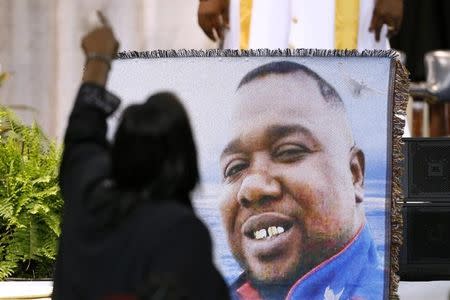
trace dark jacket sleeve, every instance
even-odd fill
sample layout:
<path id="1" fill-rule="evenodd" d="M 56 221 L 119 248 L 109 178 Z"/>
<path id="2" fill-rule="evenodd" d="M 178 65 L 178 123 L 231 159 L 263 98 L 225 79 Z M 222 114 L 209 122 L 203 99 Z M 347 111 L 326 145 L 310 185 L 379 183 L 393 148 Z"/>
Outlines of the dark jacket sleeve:
<path id="1" fill-rule="evenodd" d="M 106 138 L 107 126 L 106 119 L 116 110 L 120 103 L 119 99 L 106 91 L 103 87 L 89 83 L 83 83 L 80 88 L 72 111 L 68 123 L 64 140 L 64 147 L 60 172 L 60 185 L 63 197 L 66 203 L 70 206 L 72 201 L 82 201 L 88 198 L 89 191 L 91 191 L 106 178 L 110 176 L 111 168 L 109 146 Z"/>

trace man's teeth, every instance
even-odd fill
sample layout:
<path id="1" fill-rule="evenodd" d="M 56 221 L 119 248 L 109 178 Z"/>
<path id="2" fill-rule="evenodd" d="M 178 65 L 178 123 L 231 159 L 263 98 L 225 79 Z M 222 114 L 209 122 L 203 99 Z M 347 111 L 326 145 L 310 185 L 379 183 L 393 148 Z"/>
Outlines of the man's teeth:
<path id="1" fill-rule="evenodd" d="M 255 233 L 254 234 L 255 239 L 262 239 L 267 237 L 267 233 L 266 229 L 262 229 L 258 231 L 253 232 Z"/>
<path id="2" fill-rule="evenodd" d="M 280 234 L 284 232 L 285 230 L 284 228 L 280 226 L 276 227 L 277 226 L 272 226 L 266 229 L 262 229 L 254 232 L 254 236 L 256 240 L 267 238 L 267 237 L 269 238 Z"/>

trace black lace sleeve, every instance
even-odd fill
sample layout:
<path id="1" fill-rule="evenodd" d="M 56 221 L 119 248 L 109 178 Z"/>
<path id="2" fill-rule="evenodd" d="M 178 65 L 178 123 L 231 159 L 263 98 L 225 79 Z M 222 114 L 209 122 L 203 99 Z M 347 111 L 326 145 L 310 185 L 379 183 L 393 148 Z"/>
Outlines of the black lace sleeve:
<path id="1" fill-rule="evenodd" d="M 79 202 L 87 197 L 87 193 L 104 180 L 110 176 L 110 158 L 109 145 L 106 138 L 107 128 L 107 124 L 106 119 L 117 109 L 120 104 L 120 100 L 115 96 L 106 91 L 103 87 L 89 83 L 85 83 L 80 88 L 72 111 L 69 120 L 65 135 L 63 156 L 60 171 L 60 183 L 62 194 L 66 204 L 75 201 Z"/>

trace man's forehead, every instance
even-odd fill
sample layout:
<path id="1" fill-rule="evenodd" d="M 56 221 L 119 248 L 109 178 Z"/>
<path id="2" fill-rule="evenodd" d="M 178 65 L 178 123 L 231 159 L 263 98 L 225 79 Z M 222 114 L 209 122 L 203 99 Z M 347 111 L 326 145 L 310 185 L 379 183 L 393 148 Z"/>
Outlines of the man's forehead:
<path id="1" fill-rule="evenodd" d="M 296 72 L 285 74 L 270 74 L 254 79 L 240 87 L 236 92 L 234 103 L 235 107 L 234 114 L 235 118 L 243 117 L 247 112 L 256 113 L 261 113 L 267 110 L 276 110 L 286 114 L 293 114 L 303 111 L 307 114 L 314 114 L 314 110 L 319 110 L 323 113 L 330 110 L 321 93 L 317 82 L 309 76 L 300 72 Z"/>
<path id="2" fill-rule="evenodd" d="M 352 135 L 345 111 L 336 109 L 326 102 L 321 93 L 318 83 L 308 75 L 301 72 L 295 72 L 286 74 L 269 74 L 253 80 L 240 87 L 236 92 L 234 112 L 232 118 L 232 131 L 235 138 L 240 137 L 247 132 L 258 128 L 260 130 L 273 124 L 281 124 L 286 123 L 299 124 L 310 130 L 311 134 L 320 140 L 332 140 L 329 134 L 348 140 L 349 143 L 353 143 Z"/>

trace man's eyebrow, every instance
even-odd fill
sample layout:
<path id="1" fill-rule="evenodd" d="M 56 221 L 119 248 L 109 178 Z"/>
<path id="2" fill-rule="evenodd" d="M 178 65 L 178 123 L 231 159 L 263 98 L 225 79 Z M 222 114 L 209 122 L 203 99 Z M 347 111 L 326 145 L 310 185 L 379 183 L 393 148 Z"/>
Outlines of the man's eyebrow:
<path id="1" fill-rule="evenodd" d="M 228 143 L 222 152 L 220 158 L 221 159 L 225 156 L 233 153 L 237 153 L 238 151 L 241 147 L 241 140 L 238 138 L 237 138 Z"/>
<path id="2" fill-rule="evenodd" d="M 297 124 L 291 124 L 287 125 L 273 125 L 269 127 L 265 130 L 265 134 L 270 144 L 280 139 L 293 134 L 298 133 L 303 135 L 316 141 L 313 135 L 309 129 L 301 125 Z M 242 147 L 242 140 L 239 138 L 237 138 L 228 143 L 222 152 L 220 157 L 222 158 L 226 155 L 235 153 L 239 152 Z"/>

